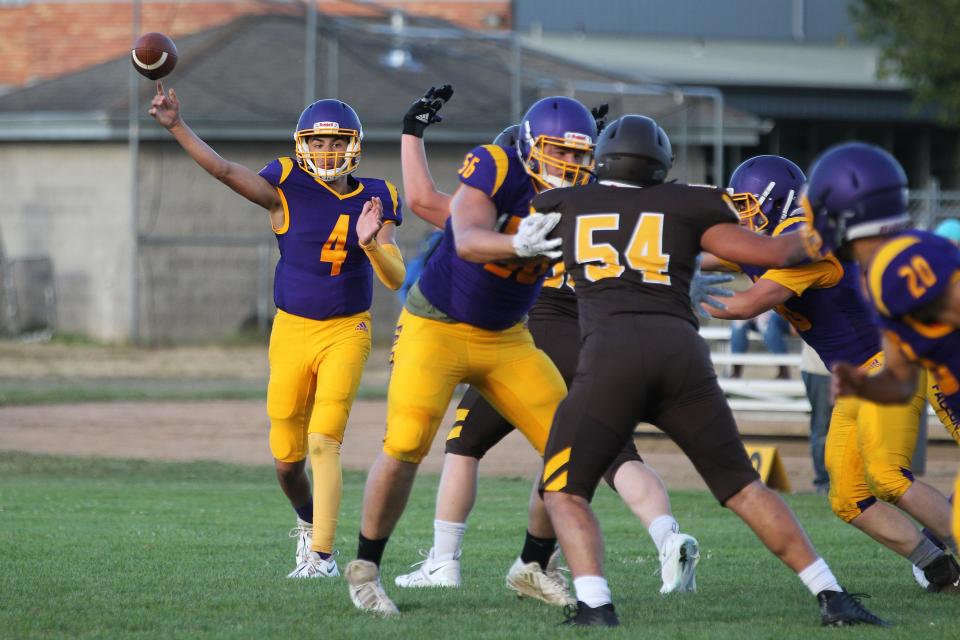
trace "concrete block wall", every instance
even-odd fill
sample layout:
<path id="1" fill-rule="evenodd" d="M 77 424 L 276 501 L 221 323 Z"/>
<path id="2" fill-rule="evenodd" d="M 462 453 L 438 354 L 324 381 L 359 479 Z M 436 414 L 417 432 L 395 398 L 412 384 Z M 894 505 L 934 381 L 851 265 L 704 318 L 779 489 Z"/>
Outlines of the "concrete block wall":
<path id="1" fill-rule="evenodd" d="M 103 341 L 123 341 L 129 334 L 132 244 L 133 234 L 130 225 L 130 170 L 126 145 L 113 143 L 91 145 L 57 142 L 58 143 L 0 144 L 0 232 L 6 257 L 14 259 L 37 255 L 49 255 L 53 260 L 58 309 L 58 325 L 61 331 L 81 333 Z"/>

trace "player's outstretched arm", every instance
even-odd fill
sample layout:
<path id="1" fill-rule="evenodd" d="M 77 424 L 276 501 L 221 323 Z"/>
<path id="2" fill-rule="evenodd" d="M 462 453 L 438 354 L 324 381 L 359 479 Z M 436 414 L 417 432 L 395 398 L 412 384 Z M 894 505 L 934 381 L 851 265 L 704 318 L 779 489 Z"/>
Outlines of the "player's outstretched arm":
<path id="1" fill-rule="evenodd" d="M 747 319 L 752 318 L 790 299 L 794 294 L 791 290 L 771 280 L 761 278 L 747 290 L 736 293 L 732 296 L 724 298 L 722 302 L 726 308 L 722 309 L 706 304 L 701 305 L 703 309 L 709 312 L 713 317 L 721 319 Z"/>
<path id="2" fill-rule="evenodd" d="M 832 389 L 834 397 L 847 396 L 856 396 L 881 404 L 903 404 L 910 401 L 917 389 L 920 366 L 908 360 L 893 341 L 886 336 L 883 341 L 884 351 L 884 361 L 883 370 L 878 374 L 871 375 L 848 363 L 837 363 L 833 369 Z"/>
<path id="3" fill-rule="evenodd" d="M 483 191 L 464 184 L 455 193 L 451 202 L 451 218 L 457 254 L 464 260 L 481 263 L 544 256 L 552 259 L 559 258 L 561 238 L 547 238 L 561 218 L 559 213 L 533 213 L 522 219 L 516 233 L 511 235 L 494 231 L 497 218 L 497 209 L 493 202 Z"/>
<path id="4" fill-rule="evenodd" d="M 810 232 L 799 231 L 774 237 L 756 234 L 735 223 L 721 223 L 709 227 L 701 237 L 701 246 L 716 257 L 736 263 L 775 268 L 792 266 L 807 260 L 820 258 L 818 254 L 812 253 Z"/>
<path id="5" fill-rule="evenodd" d="M 426 127 L 443 119 L 437 113 L 454 92 L 450 85 L 444 85 L 439 89 L 432 87 L 419 99 L 411 105 L 404 117 L 403 135 L 401 137 L 401 156 L 404 194 L 408 207 L 417 215 L 426 221 L 440 228 L 444 226 L 450 214 L 450 195 L 439 191 L 431 175 L 427 161 L 423 136 Z"/>
<path id="6" fill-rule="evenodd" d="M 433 225 L 442 228 L 449 217 L 451 196 L 438 190 L 434 182 L 428 166 L 423 139 L 412 135 L 404 134 L 401 138 L 401 160 L 404 194 L 408 208 L 421 218 Z"/>
<path id="7" fill-rule="evenodd" d="M 180 113 L 180 103 L 173 89 L 165 95 L 162 83 L 157 81 L 157 94 L 153 97 L 149 114 L 156 119 L 158 123 L 169 131 L 191 157 L 206 171 L 242 196 L 270 211 L 278 209 L 281 205 L 277 192 L 269 182 L 245 166 L 224 159 L 197 135 L 183 120 Z"/>

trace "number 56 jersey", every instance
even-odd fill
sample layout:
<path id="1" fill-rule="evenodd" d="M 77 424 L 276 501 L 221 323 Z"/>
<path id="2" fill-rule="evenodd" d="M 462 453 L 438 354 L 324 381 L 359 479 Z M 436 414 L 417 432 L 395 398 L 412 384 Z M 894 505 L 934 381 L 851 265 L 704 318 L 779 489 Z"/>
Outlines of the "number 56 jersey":
<path id="1" fill-rule="evenodd" d="M 373 273 L 369 260 L 359 245 L 356 224 L 365 202 L 376 196 L 382 200 L 384 223 L 402 223 L 401 203 L 394 185 L 384 180 L 369 178 L 350 179 L 354 189 L 343 195 L 306 173 L 291 158 L 281 157 L 267 165 L 258 173 L 277 189 L 284 209 L 283 223 L 274 229 L 281 254 L 275 270 L 274 299 L 277 308 L 291 314 L 316 320 L 355 314 L 368 310 L 371 306 Z"/>
<path id="2" fill-rule="evenodd" d="M 424 268 L 417 285 L 428 302 L 448 317 L 480 328 L 497 331 L 506 329 L 520 322 L 535 300 L 540 290 L 547 267 L 545 262 L 533 261 L 525 265 L 513 265 L 502 263 L 477 263 L 464 260 L 457 255 L 452 220 L 448 219 L 440 243 Z M 496 208 L 498 219 L 495 230 L 507 234 L 516 233 L 520 220 L 530 214 L 530 201 L 536 193 L 531 180 L 514 150 L 494 145 L 484 145 L 474 149 L 467 155 L 459 172 L 461 183 L 486 193 Z"/>
<path id="3" fill-rule="evenodd" d="M 561 220 L 554 232 L 562 238 L 564 267 L 575 282 L 582 329 L 584 336 L 607 316 L 620 314 L 656 314 L 677 316 L 698 327 L 691 305 L 689 291 L 702 234 L 713 225 L 723 223 L 738 224 L 738 217 L 729 198 L 721 189 L 670 183 L 646 187 L 616 186 L 606 181 L 585 186 L 552 190 L 538 195 L 533 202 L 535 209 L 542 212 L 560 211 Z"/>

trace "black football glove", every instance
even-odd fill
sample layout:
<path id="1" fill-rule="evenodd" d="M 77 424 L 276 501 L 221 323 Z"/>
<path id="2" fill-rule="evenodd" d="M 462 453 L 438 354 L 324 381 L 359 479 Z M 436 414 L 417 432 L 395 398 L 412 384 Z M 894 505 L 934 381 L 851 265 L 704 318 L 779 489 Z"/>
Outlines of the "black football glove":
<path id="1" fill-rule="evenodd" d="M 606 117 L 609 111 L 609 104 L 604 103 L 590 110 L 595 120 L 598 134 L 601 132 L 606 125 Z"/>
<path id="2" fill-rule="evenodd" d="M 403 119 L 403 133 L 422 138 L 425 128 L 431 124 L 443 121 L 442 117 L 438 115 L 439 110 L 452 96 L 454 91 L 451 85 L 445 84 L 439 88 L 431 87 L 423 96 L 410 106 Z"/>

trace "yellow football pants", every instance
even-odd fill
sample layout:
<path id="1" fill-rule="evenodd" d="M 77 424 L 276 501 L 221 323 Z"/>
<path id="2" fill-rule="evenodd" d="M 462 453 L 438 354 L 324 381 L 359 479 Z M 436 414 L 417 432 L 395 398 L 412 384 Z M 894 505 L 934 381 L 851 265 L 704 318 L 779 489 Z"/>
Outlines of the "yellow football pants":
<path id="1" fill-rule="evenodd" d="M 269 350 L 270 373 L 267 395 L 267 409 L 270 420 L 270 447 L 274 458 L 283 462 L 297 462 L 306 459 L 308 434 L 321 434 L 341 443 L 348 417 L 371 346 L 370 330 L 371 320 L 369 312 L 319 321 L 297 316 L 278 310 L 272 329 Z"/>
<path id="2" fill-rule="evenodd" d="M 960 417 L 956 416 L 945 404 L 943 395 L 935 381 L 935 377 L 931 374 L 927 372 L 927 400 L 934 410 L 938 418 L 945 429 L 959 446 L 960 444 Z"/>
<path id="3" fill-rule="evenodd" d="M 393 368 L 389 385 L 386 432 L 384 439 L 384 452 L 400 461 L 418 463 L 426 456 L 457 385 L 463 382 L 472 385 L 509 421 L 518 428 L 538 452 L 542 455 L 556 407 L 566 394 L 566 386 L 556 367 L 544 352 L 536 347 L 528 330 L 519 324 L 502 331 L 490 331 L 462 323 L 447 323 L 415 316 L 404 310 L 398 322 L 392 358 Z"/>
<path id="4" fill-rule="evenodd" d="M 953 497 L 953 535 L 955 540 L 960 540 L 960 473 L 958 473 L 955 481 Z"/>
<path id="5" fill-rule="evenodd" d="M 834 408 L 825 447 L 825 462 L 830 478 L 830 503 L 834 514 L 849 523 L 877 499 L 895 503 L 912 486 L 913 478 L 911 466 L 919 428 L 920 413 L 924 406 L 927 388 L 925 377 L 911 402 L 903 405 L 881 405 L 853 397 L 838 398 Z"/>

